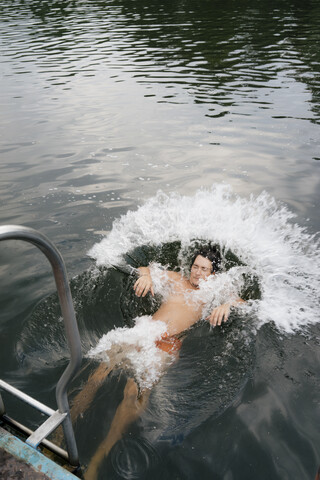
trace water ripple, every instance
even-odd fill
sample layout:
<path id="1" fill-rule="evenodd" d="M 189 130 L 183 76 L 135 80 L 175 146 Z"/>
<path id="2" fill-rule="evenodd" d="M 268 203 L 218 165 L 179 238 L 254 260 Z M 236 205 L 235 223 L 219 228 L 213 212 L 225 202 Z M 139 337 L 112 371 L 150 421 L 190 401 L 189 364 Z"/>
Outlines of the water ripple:
<path id="1" fill-rule="evenodd" d="M 141 437 L 136 437 L 134 438 L 125 438 L 116 444 L 110 454 L 112 465 L 115 472 L 119 475 L 121 479 L 130 480 L 148 478 L 144 475 L 156 465 L 159 459 L 159 455 L 154 447 L 145 439 Z"/>
<path id="2" fill-rule="evenodd" d="M 140 82 L 193 89 L 192 96 L 200 103 L 210 103 L 213 97 L 204 91 L 215 86 L 223 95 L 236 78 L 240 83 L 249 82 L 254 91 L 267 85 L 281 71 L 294 78 L 301 76 L 306 68 L 317 71 L 316 48 L 302 46 L 310 43 L 306 39 L 317 39 L 318 23 L 316 19 L 311 23 L 312 28 L 302 30 L 299 22 L 295 21 L 295 12 L 293 7 L 288 11 L 278 9 L 261 12 L 257 9 L 240 9 L 235 5 L 235 13 L 240 14 L 227 19 L 228 10 L 216 9 L 209 12 L 193 8 L 186 12 L 178 10 L 158 11 L 151 5 L 146 5 L 141 12 L 141 6 L 124 1 L 120 7 L 111 2 L 83 2 L 79 4 L 60 1 L 61 8 L 34 0 L 23 6 L 19 3 L 19 11 L 14 11 L 15 1 L 2 8 L 7 17 L 2 22 L 2 40 L 7 61 L 11 61 L 13 70 L 17 61 L 20 72 L 27 73 L 22 64 L 31 63 L 38 69 L 40 74 L 53 74 L 48 80 L 53 84 L 67 84 L 74 75 L 95 76 L 101 68 L 118 69 L 131 74 Z M 312 88 L 319 85 L 315 74 L 302 78 Z M 164 94 L 161 101 L 172 103 Z M 269 28 L 260 29 L 262 22 Z M 177 90 L 170 97 L 179 95 Z"/>

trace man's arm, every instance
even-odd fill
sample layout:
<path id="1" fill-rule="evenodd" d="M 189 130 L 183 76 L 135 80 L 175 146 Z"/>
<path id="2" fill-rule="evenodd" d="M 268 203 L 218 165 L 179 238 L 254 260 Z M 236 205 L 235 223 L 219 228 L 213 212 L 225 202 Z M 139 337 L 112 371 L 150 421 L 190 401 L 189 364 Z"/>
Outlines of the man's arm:
<path id="1" fill-rule="evenodd" d="M 206 318 L 210 323 L 213 326 L 219 325 L 219 326 L 223 323 L 221 322 L 226 322 L 229 316 L 230 312 L 230 308 L 233 306 L 237 306 L 241 304 L 246 302 L 240 298 L 239 298 L 234 301 L 230 303 L 226 303 L 214 308 L 210 315 Z"/>
<path id="2" fill-rule="evenodd" d="M 137 281 L 135 282 L 134 287 L 135 294 L 139 297 L 145 297 L 150 290 L 151 295 L 154 296 L 154 290 L 149 267 L 139 267 L 138 269 L 139 273 L 139 277 Z"/>
<path id="3" fill-rule="evenodd" d="M 154 289 L 149 267 L 138 267 L 139 275 L 139 279 L 135 282 L 134 286 L 135 294 L 139 297 L 145 297 L 149 291 L 154 297 Z M 168 279 L 174 282 L 180 281 L 183 277 L 181 273 L 176 272 L 168 270 L 165 271 Z"/>

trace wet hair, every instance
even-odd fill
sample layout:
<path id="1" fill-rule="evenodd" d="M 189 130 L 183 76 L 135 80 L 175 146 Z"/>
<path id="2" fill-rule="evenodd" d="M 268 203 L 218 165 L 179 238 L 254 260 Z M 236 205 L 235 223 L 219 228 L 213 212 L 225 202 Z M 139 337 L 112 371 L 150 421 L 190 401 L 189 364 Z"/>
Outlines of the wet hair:
<path id="1" fill-rule="evenodd" d="M 202 247 L 194 253 L 191 263 L 191 268 L 194 263 L 198 255 L 208 259 L 211 262 L 212 266 L 212 271 L 215 272 L 219 271 L 221 267 L 221 257 L 220 253 L 216 247 Z"/>

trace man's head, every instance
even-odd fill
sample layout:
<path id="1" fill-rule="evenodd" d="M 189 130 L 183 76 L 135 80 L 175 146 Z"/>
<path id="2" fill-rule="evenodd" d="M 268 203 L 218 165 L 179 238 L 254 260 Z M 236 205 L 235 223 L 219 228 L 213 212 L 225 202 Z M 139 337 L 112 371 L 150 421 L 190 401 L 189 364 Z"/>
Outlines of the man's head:
<path id="1" fill-rule="evenodd" d="M 190 279 L 190 283 L 194 286 L 198 288 L 200 280 L 205 278 L 219 270 L 220 266 L 221 258 L 219 253 L 216 248 L 202 248 L 195 253 L 192 260 L 191 266 Z"/>

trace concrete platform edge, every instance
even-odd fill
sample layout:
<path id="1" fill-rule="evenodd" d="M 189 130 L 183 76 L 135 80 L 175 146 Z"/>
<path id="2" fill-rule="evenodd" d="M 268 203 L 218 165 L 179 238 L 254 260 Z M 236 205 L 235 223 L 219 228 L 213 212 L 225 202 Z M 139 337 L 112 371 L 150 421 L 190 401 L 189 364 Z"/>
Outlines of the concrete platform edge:
<path id="1" fill-rule="evenodd" d="M 7 431 L 0 427 L 0 447 L 20 461 L 24 462 L 33 468 L 34 471 L 44 474 L 51 480 L 80 480 L 76 476 L 69 472 L 46 457 L 39 451 L 31 447 Z"/>

